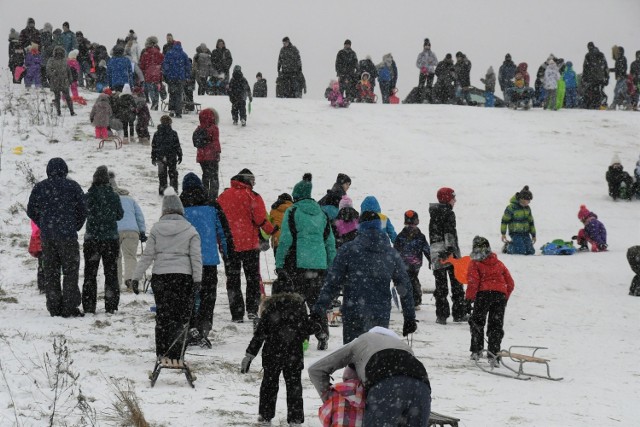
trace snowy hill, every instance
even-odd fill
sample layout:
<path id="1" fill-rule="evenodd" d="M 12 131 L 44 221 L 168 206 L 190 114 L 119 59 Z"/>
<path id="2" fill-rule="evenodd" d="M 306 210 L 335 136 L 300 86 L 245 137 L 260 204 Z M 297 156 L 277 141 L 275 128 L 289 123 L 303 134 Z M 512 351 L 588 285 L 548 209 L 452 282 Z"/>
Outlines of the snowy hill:
<path id="1" fill-rule="evenodd" d="M 227 97 L 200 97 L 203 106 L 216 108 L 221 114 L 221 184 L 228 187 L 230 177 L 246 166 L 256 175 L 256 188 L 269 206 L 281 192 L 289 192 L 305 171 L 313 173 L 313 197 L 319 199 L 341 171 L 353 178 L 349 193 L 357 207 L 365 196 L 374 195 L 399 231 L 405 209 L 418 211 L 425 233 L 428 225 L 428 206 L 440 186 L 454 187 L 458 201 L 455 208 L 462 250 L 468 254 L 474 235 L 485 235 L 498 252 L 500 217 L 511 196 L 527 184 L 533 192 L 532 208 L 538 231 L 537 247 L 556 238 L 569 239 L 581 227 L 576 215 L 583 203 L 607 225 L 610 251 L 602 254 L 583 253 L 567 257 L 499 255 L 515 278 L 516 288 L 507 307 L 503 345 L 540 345 L 550 348 L 540 355 L 551 359 L 551 374 L 564 377 L 559 383 L 543 380 L 517 381 L 481 373 L 469 359 L 469 332 L 467 324 L 436 325 L 433 298 L 426 294 L 412 347 L 429 372 L 433 389 L 432 410 L 461 418 L 464 426 L 502 425 L 529 426 L 636 425 L 640 410 L 632 402 L 640 392 L 637 329 L 640 320 L 639 299 L 626 295 L 633 275 L 625 259 L 626 248 L 639 242 L 639 202 L 614 202 L 608 197 L 604 174 L 615 152 L 629 171 L 638 157 L 639 115 L 631 112 L 587 111 L 518 111 L 467 107 L 406 105 L 353 105 L 347 109 L 333 110 L 322 100 L 256 99 L 246 128 L 232 127 Z M 3 92 L 2 161 L 0 195 L 0 359 L 3 376 L 0 396 L 0 425 L 42 425 L 48 422 L 53 393 L 45 378 L 45 352 L 51 356 L 54 337 L 65 336 L 79 386 L 89 405 L 97 411 L 97 425 L 112 425 L 108 420 L 115 395 L 109 379 L 130 379 L 147 420 L 156 425 L 176 426 L 207 425 L 250 425 L 257 418 L 260 360 L 258 356 L 248 375 L 239 375 L 239 365 L 251 335 L 251 324 L 231 324 L 222 268 L 211 338 L 213 350 L 189 349 L 187 357 L 198 377 L 195 390 L 189 388 L 183 376 L 163 372 L 153 390 L 146 376 L 154 361 L 154 314 L 148 311 L 154 296 L 122 293 L 119 313 L 107 318 L 99 300 L 98 314 L 76 319 L 50 318 L 35 285 L 36 261 L 26 252 L 31 228 L 23 210 L 31 189 L 24 171 L 32 170 L 38 180 L 45 177 L 46 162 L 52 157 L 62 156 L 69 165 L 71 177 L 87 190 L 96 167 L 103 163 L 116 172 L 119 186 L 129 189 L 142 206 L 149 228 L 160 215 L 156 172 L 150 161 L 150 147 L 132 144 L 116 151 L 111 145 L 99 150 L 87 117 L 95 95 L 86 94 L 90 106 L 77 108 L 78 117 L 65 116 L 54 126 L 30 126 L 25 106 L 38 101 L 27 96 L 22 107 L 17 107 L 20 95 Z M 186 155 L 179 171 L 181 179 L 189 170 L 201 174 L 190 139 L 198 117 L 190 114 L 174 121 Z M 305 425 L 318 426 L 317 411 L 320 401 L 304 371 Z M 83 424 L 73 399 L 58 405 L 68 424 L 91 425 L 86 415 Z M 287 425 L 284 383 L 278 397 L 276 425 Z M 263 278 L 274 277 L 272 252 L 261 257 Z M 305 361 L 306 367 L 322 356 L 313 338 Z M 331 328 L 330 351 L 342 343 L 341 329 Z M 432 273 L 425 268 L 420 275 L 425 290 L 434 288 Z M 394 309 L 391 328 L 401 333 L 403 317 Z M 23 146 L 22 154 L 12 154 L 12 148 Z M 159 124 L 160 113 L 153 112 L 153 120 Z M 6 110 L 10 102 L 16 115 Z"/>

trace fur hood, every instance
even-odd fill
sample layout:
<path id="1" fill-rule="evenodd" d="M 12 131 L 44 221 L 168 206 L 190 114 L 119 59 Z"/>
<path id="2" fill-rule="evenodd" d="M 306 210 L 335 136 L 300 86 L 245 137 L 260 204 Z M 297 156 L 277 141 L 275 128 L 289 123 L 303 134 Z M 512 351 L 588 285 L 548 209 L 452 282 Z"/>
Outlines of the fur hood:
<path id="1" fill-rule="evenodd" d="M 273 295 L 266 299 L 261 303 L 261 312 L 268 310 L 272 306 L 279 303 L 285 303 L 304 304 L 304 299 L 297 293 L 285 292 Z"/>

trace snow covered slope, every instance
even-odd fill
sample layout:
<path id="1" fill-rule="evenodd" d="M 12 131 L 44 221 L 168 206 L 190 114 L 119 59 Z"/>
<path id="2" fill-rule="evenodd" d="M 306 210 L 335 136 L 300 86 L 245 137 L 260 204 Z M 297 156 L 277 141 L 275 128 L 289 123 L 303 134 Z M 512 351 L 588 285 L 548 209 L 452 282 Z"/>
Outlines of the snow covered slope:
<path id="1" fill-rule="evenodd" d="M 484 374 L 469 359 L 469 332 L 467 324 L 436 325 L 433 299 L 426 294 L 412 348 L 427 367 L 433 388 L 433 410 L 461 418 L 464 426 L 502 425 L 529 426 L 636 425 L 640 411 L 633 401 L 640 392 L 639 343 L 640 299 L 626 295 L 633 275 L 625 260 L 626 248 L 639 242 L 639 202 L 614 202 L 608 197 L 604 174 L 614 153 L 618 153 L 628 171 L 638 158 L 639 117 L 636 113 L 599 111 L 519 111 L 448 106 L 382 105 L 356 105 L 336 111 L 320 100 L 256 99 L 246 128 L 232 127 L 227 98 L 200 97 L 203 106 L 219 109 L 222 150 L 221 183 L 227 187 L 231 176 L 247 166 L 256 176 L 256 188 L 269 206 L 281 192 L 289 192 L 305 171 L 313 173 L 313 196 L 318 200 L 342 171 L 354 180 L 349 193 L 357 208 L 366 195 L 375 195 L 398 231 L 402 227 L 403 211 L 413 209 L 421 215 L 423 232 L 428 230 L 428 206 L 440 186 L 454 187 L 458 201 L 455 208 L 462 250 L 468 254 L 474 235 L 486 236 L 498 251 L 500 218 L 509 198 L 527 184 L 533 192 L 532 208 L 538 231 L 537 247 L 556 238 L 569 239 L 580 227 L 576 214 L 583 203 L 608 226 L 610 252 L 599 254 L 583 253 L 565 257 L 499 255 L 515 278 L 516 287 L 506 311 L 504 345 L 542 345 L 550 348 L 540 355 L 551 359 L 552 375 L 565 377 L 560 383 L 537 379 L 525 382 Z M 119 313 L 107 318 L 99 300 L 98 314 L 76 319 L 50 318 L 35 285 L 35 260 L 27 254 L 30 225 L 23 210 L 31 190 L 24 173 L 26 164 L 42 180 L 48 159 L 59 156 L 67 161 L 71 175 L 86 191 L 95 168 L 103 163 L 116 172 L 120 187 L 129 189 L 142 206 L 150 227 L 160 215 L 156 172 L 150 161 L 150 148 L 133 144 L 116 151 L 111 145 L 99 151 L 88 118 L 94 95 L 87 95 L 90 106 L 77 108 L 78 117 L 63 117 L 57 128 L 30 126 L 24 112 L 14 117 L 5 110 L 10 95 L 3 91 L 2 164 L 0 178 L 0 285 L 6 295 L 0 296 L 0 361 L 4 376 L 0 388 L 0 425 L 42 425 L 48 422 L 52 394 L 42 371 L 44 353 L 51 354 L 54 336 L 65 335 L 83 395 L 98 412 L 99 425 L 110 425 L 106 417 L 114 397 L 108 378 L 131 379 L 147 419 L 157 425 L 176 426 L 209 425 L 249 425 L 256 419 L 260 378 L 260 357 L 255 361 L 248 376 L 239 374 L 239 365 L 251 335 L 251 324 L 231 324 L 222 268 L 210 350 L 190 349 L 187 356 L 198 377 L 195 391 L 189 388 L 183 376 L 164 372 L 152 390 L 147 377 L 154 360 L 154 314 L 149 311 L 153 296 L 122 293 Z M 179 177 L 190 171 L 200 172 L 190 138 L 198 117 L 189 115 L 174 120 L 185 154 Z M 320 399 L 303 373 L 306 425 L 318 427 L 317 412 Z M 275 425 L 286 425 L 285 384 L 281 384 Z M 274 278 L 272 252 L 261 258 L 263 278 Z M 68 401 L 64 408 L 69 424 L 79 423 L 79 413 Z M 307 367 L 325 353 L 316 350 L 314 338 L 305 360 Z M 330 351 L 342 343 L 340 328 L 331 328 Z M 424 289 L 433 288 L 433 276 L 425 268 L 420 274 Z M 401 333 L 403 317 L 394 310 L 391 328 Z M 16 146 L 24 147 L 21 155 L 11 153 Z M 160 113 L 152 113 L 154 122 L 159 124 Z"/>

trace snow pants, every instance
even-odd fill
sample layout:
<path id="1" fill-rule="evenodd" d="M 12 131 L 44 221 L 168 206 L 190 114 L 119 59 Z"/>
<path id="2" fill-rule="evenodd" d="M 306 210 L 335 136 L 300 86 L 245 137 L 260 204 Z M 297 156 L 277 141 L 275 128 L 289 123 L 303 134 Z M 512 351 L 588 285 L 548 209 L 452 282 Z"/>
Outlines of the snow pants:
<path id="1" fill-rule="evenodd" d="M 234 252 L 229 255 L 225 268 L 227 279 L 227 291 L 232 319 L 234 321 L 238 321 L 244 319 L 245 309 L 245 301 L 242 294 L 240 273 L 243 268 L 246 280 L 246 312 L 257 315 L 260 298 L 260 293 L 259 250 L 250 250 L 248 251 Z"/>
<path id="2" fill-rule="evenodd" d="M 79 252 L 79 245 L 77 240 L 42 240 L 42 256 L 44 268 L 46 295 L 46 305 L 51 316 L 65 316 L 78 310 L 78 307 L 81 303 L 81 293 L 78 285 L 80 257 Z M 62 270 L 63 278 L 62 285 L 60 274 Z"/>
<path id="3" fill-rule="evenodd" d="M 274 418 L 278 391 L 279 391 L 279 379 L 281 371 L 284 377 L 287 395 L 287 423 L 298 423 L 302 424 L 304 421 L 304 414 L 301 378 L 301 370 L 294 366 L 272 367 L 264 367 L 264 374 L 260 389 L 259 410 L 259 414 L 266 420 L 270 420 Z"/>
<path id="4" fill-rule="evenodd" d="M 167 357 L 171 359 L 182 359 L 183 332 L 186 334 L 193 305 L 193 281 L 191 275 L 183 274 L 162 274 L 152 276 L 151 283 L 156 305 L 156 324 L 155 331 L 156 353 L 158 357 Z"/>
<path id="5" fill-rule="evenodd" d="M 234 100 L 232 104 L 231 112 L 234 123 L 238 123 L 238 116 L 242 120 L 246 121 L 247 117 L 246 104 L 246 100 Z"/>
<path id="6" fill-rule="evenodd" d="M 535 254 L 535 249 L 533 245 L 531 237 L 529 233 L 514 233 L 510 235 L 511 241 L 507 247 L 507 253 L 510 254 L 531 255 Z"/>
<path id="7" fill-rule="evenodd" d="M 315 304 L 319 296 L 324 280 L 326 274 L 326 270 L 300 269 L 296 269 L 290 273 L 294 286 L 295 292 L 302 296 L 306 303 L 310 311 Z M 329 334 L 327 317 L 323 315 L 322 332 L 316 334 L 316 339 L 322 334 Z"/>
<path id="8" fill-rule="evenodd" d="M 503 324 L 504 326 L 504 316 L 507 303 L 507 299 L 504 293 L 496 291 L 479 291 L 476 296 L 473 312 L 469 321 L 471 336 L 470 352 L 479 352 L 483 350 L 484 346 L 484 327 L 488 316 L 488 327 L 487 331 L 488 345 L 488 351 L 495 355 L 501 351 L 501 341 L 504 335 Z"/>
<path id="9" fill-rule="evenodd" d="M 202 182 L 204 187 L 207 194 L 210 198 L 217 199 L 219 192 L 219 180 L 218 176 L 219 166 L 219 161 L 204 161 L 200 163 L 202 171 Z"/>
<path id="10" fill-rule="evenodd" d="M 453 266 L 447 266 L 447 267 L 435 270 L 433 272 L 436 288 L 434 292 L 434 297 L 436 301 L 436 317 L 447 319 L 452 313 L 454 320 L 462 318 L 468 313 L 468 306 L 465 300 L 465 293 L 462 285 L 455 279 Z M 447 298 L 449 288 L 447 280 L 447 275 L 451 284 L 451 290 L 452 308 L 450 308 Z"/>
<path id="11" fill-rule="evenodd" d="M 207 337 L 212 328 L 212 322 L 215 304 L 217 297 L 217 289 L 218 281 L 216 265 L 203 265 L 202 278 L 200 293 L 200 305 L 198 311 L 191 316 L 190 328 L 196 328 L 203 337 Z"/>
<path id="12" fill-rule="evenodd" d="M 422 304 L 422 287 L 418 277 L 420 269 L 421 268 L 409 267 L 407 271 L 412 286 L 414 302 L 414 306 L 418 306 Z"/>
<path id="13" fill-rule="evenodd" d="M 392 376 L 377 383 L 368 389 L 364 414 L 363 426 L 394 427 L 398 426 L 415 427 L 427 426 L 431 407 L 431 389 L 425 382 L 406 376 Z"/>
<path id="14" fill-rule="evenodd" d="M 82 293 L 82 300 L 83 310 L 88 313 L 95 313 L 97 300 L 97 276 L 101 258 L 102 259 L 105 278 L 105 311 L 114 311 L 118 310 L 120 291 L 118 283 L 118 278 L 117 261 L 119 254 L 119 239 L 113 239 L 111 240 L 89 240 L 85 241 L 83 250 L 85 263 L 84 268 L 84 281 Z"/>

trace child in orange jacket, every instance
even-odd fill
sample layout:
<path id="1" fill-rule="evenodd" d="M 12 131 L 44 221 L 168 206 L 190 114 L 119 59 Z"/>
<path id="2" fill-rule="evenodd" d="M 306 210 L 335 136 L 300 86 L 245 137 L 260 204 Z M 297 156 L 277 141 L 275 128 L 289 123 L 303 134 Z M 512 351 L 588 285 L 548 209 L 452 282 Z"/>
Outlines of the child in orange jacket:
<path id="1" fill-rule="evenodd" d="M 506 305 L 509 298 L 514 289 L 514 282 L 506 266 L 498 260 L 496 254 L 492 252 L 488 240 L 483 237 L 477 236 L 473 239 L 470 265 L 468 271 L 468 284 L 466 294 L 467 299 L 475 302 L 470 320 L 471 344 L 470 348 L 472 360 L 478 360 L 482 355 L 484 344 L 484 328 L 488 314 L 489 321 L 487 333 L 488 343 L 488 356 L 491 366 L 498 366 L 500 359 L 499 354 L 504 333 L 503 327 Z"/>

